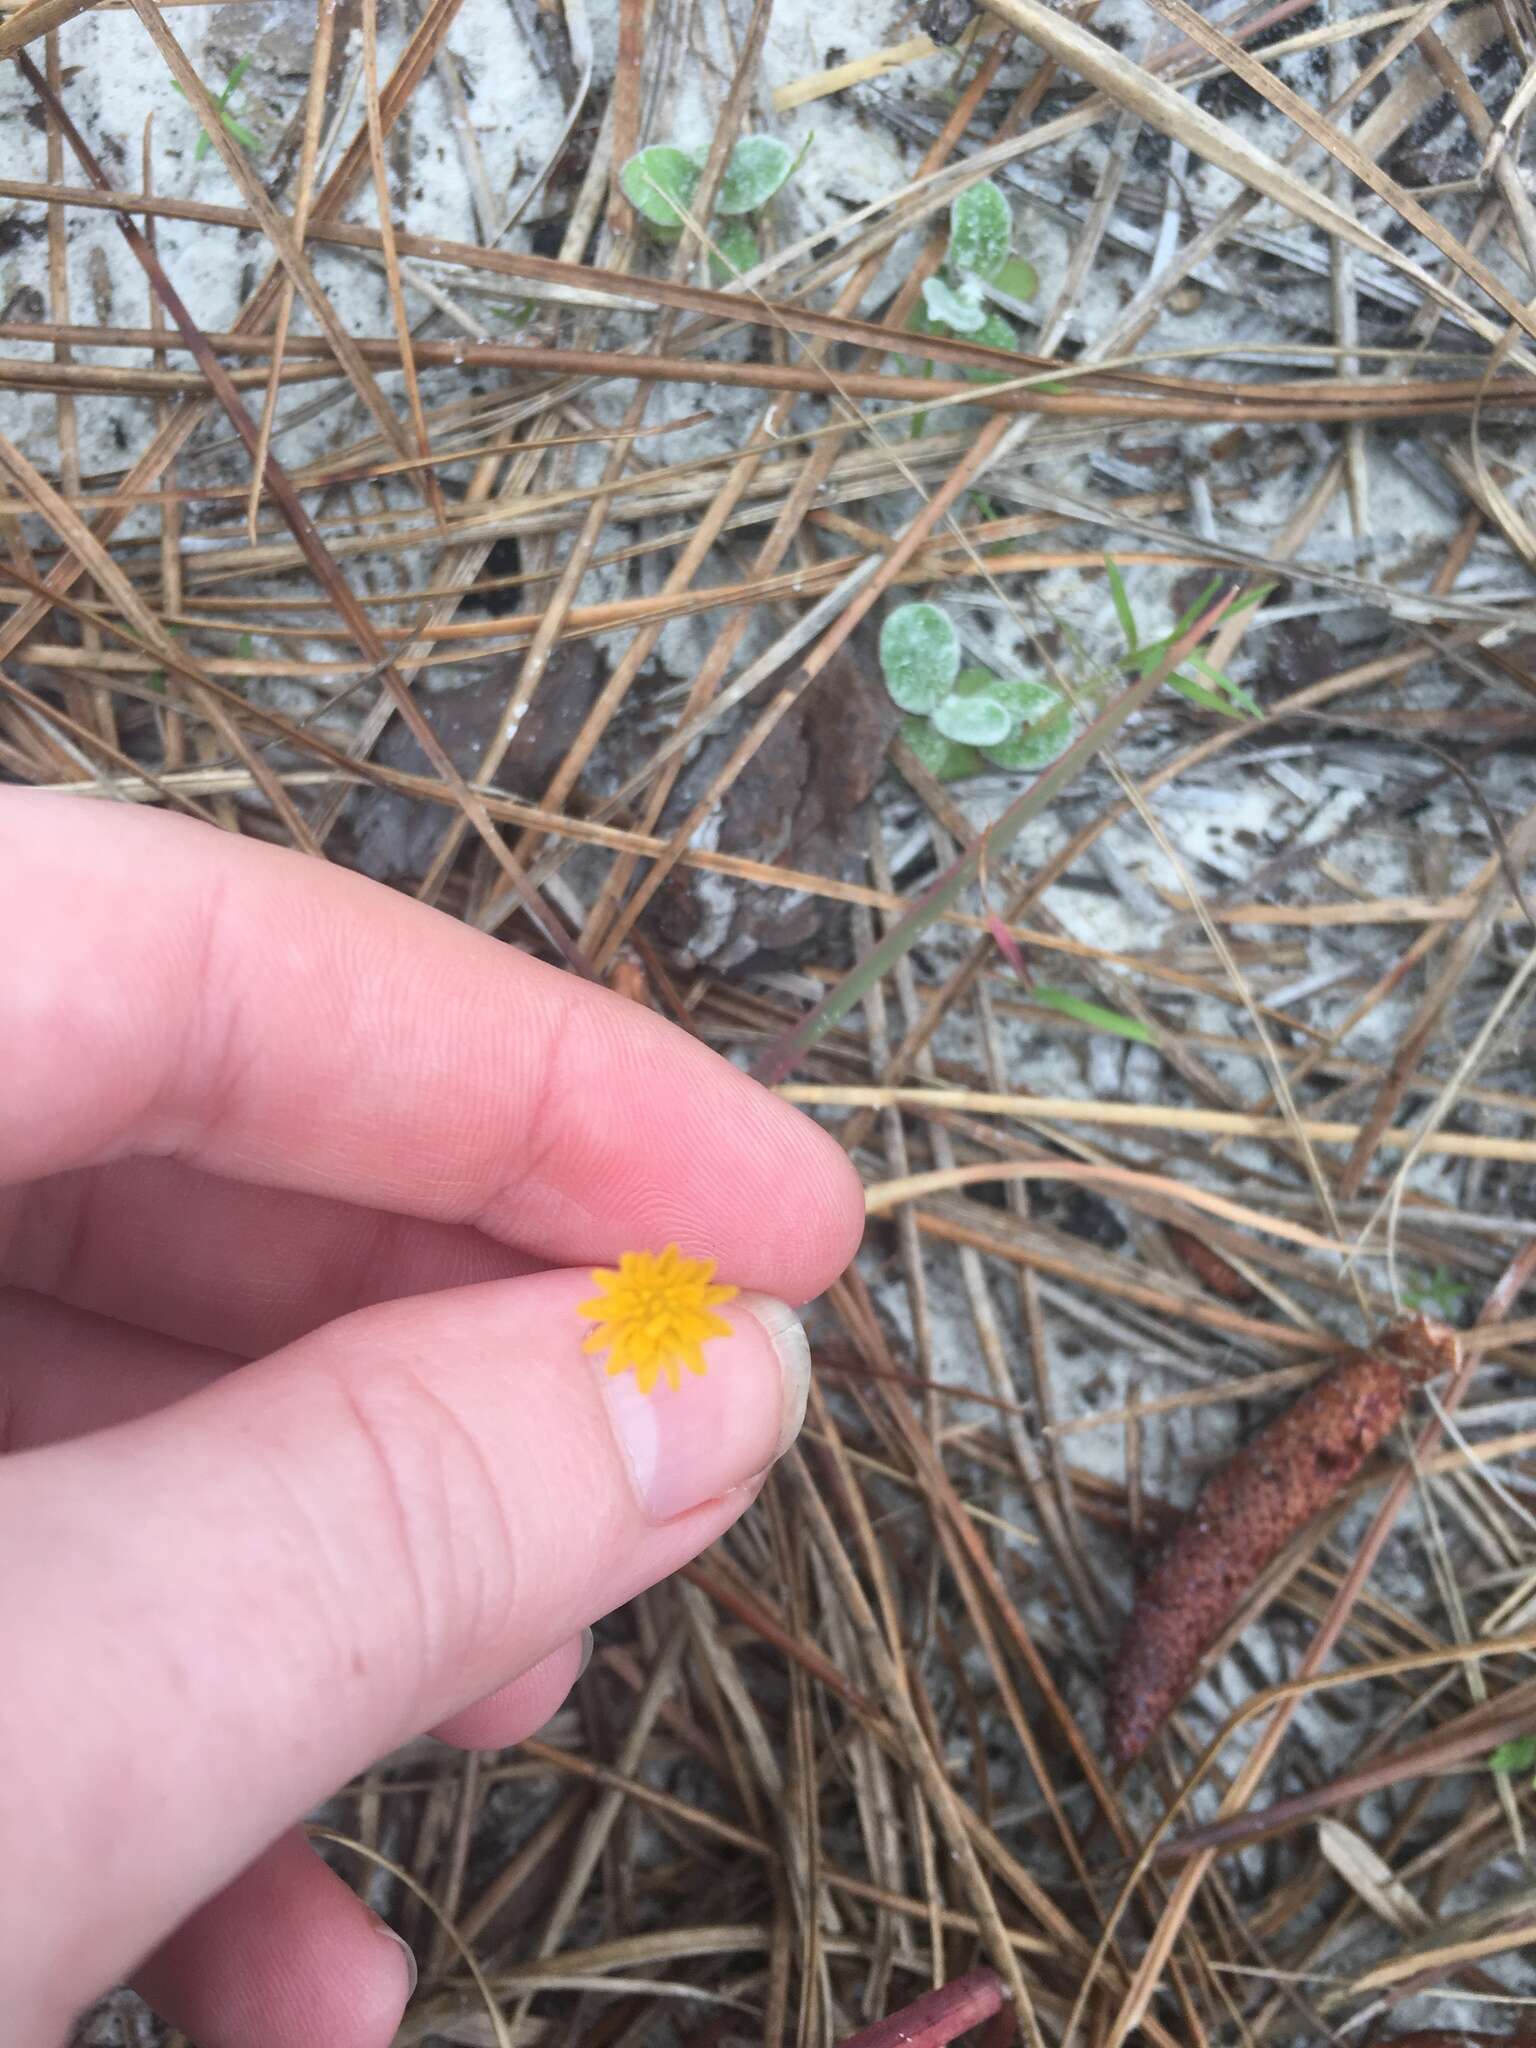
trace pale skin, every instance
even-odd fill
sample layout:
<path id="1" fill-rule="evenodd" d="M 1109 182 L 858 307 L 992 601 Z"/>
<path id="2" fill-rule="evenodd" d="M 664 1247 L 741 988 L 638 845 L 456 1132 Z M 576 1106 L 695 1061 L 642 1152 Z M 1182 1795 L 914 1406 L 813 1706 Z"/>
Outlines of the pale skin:
<path id="1" fill-rule="evenodd" d="M 543 1726 L 576 1679 L 584 1628 L 696 1555 L 748 1508 L 784 1436 L 785 1378 L 751 1295 L 731 1304 L 706 1377 L 651 1397 L 640 1423 L 581 1345 L 592 1266 L 675 1240 L 743 1289 L 799 1304 L 824 1289 L 853 1255 L 863 1220 L 857 1179 L 830 1138 L 645 1008 L 558 972 L 341 869 L 159 813 L 0 789 L 0 1639 L 5 1645 L 0 1864 L 9 1874 L 0 2006 L 15 2041 L 61 2042 L 81 2004 L 125 1978 L 203 2048 L 385 2048 L 410 1985 L 405 1954 L 304 1841 L 299 1817 L 360 1769 L 419 1732 L 499 1748 Z"/>

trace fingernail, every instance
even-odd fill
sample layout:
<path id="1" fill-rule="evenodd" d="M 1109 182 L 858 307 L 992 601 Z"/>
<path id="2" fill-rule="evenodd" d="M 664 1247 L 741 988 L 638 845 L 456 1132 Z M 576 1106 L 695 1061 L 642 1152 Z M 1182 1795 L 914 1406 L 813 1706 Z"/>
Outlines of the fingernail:
<path id="1" fill-rule="evenodd" d="M 397 1947 L 404 1959 L 407 1981 L 406 2002 L 412 1997 L 417 1987 L 419 1971 L 416 1956 L 411 1948 L 399 1934 L 382 1921 L 377 1920 L 378 1932 Z"/>
<path id="2" fill-rule="evenodd" d="M 785 1303 L 767 1295 L 749 1293 L 739 1297 L 739 1305 L 754 1317 L 767 1335 L 777 1357 L 781 1373 L 781 1403 L 778 1432 L 772 1456 L 752 1477 L 758 1476 L 779 1460 L 796 1440 L 804 1423 L 811 1378 L 811 1352 L 802 1322 L 796 1312 Z"/>
<path id="3" fill-rule="evenodd" d="M 663 1385 L 642 1396 L 633 1375 L 608 1376 L 600 1361 L 596 1366 L 613 1431 L 642 1511 L 652 1521 L 667 1521 L 748 1484 L 775 1462 L 796 1438 L 803 1420 L 810 1381 L 810 1349 L 799 1318 L 786 1304 L 767 1296 L 748 1293 L 738 1296 L 721 1312 L 732 1325 L 731 1335 L 710 1339 L 704 1354 L 709 1368 L 702 1378 L 684 1374 L 677 1390 Z"/>
<path id="4" fill-rule="evenodd" d="M 588 1626 L 581 1631 L 581 1647 L 576 1678 L 578 1682 L 590 1665 L 595 1650 L 595 1636 L 592 1628 Z"/>

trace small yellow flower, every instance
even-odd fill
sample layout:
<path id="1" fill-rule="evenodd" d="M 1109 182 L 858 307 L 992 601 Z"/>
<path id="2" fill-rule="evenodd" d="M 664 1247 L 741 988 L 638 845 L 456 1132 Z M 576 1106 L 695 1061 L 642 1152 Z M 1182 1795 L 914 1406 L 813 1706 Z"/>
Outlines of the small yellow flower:
<path id="1" fill-rule="evenodd" d="M 595 1269 L 592 1276 L 599 1295 L 580 1304 L 579 1312 L 598 1323 L 582 1347 L 588 1353 L 608 1352 L 607 1373 L 614 1376 L 633 1368 L 640 1393 L 649 1395 L 662 1373 L 674 1392 L 680 1385 L 680 1367 L 700 1377 L 708 1370 L 701 1349 L 707 1338 L 730 1334 L 731 1324 L 711 1311 L 737 1294 L 735 1286 L 712 1284 L 716 1261 L 686 1258 L 674 1243 L 660 1254 L 633 1252 L 622 1253 L 618 1269 Z"/>

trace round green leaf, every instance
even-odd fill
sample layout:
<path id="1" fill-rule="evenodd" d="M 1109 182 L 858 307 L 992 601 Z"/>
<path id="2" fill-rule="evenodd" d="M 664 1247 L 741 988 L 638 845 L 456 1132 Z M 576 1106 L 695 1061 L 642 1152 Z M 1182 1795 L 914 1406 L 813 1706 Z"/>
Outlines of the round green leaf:
<path id="1" fill-rule="evenodd" d="M 977 773 L 981 766 L 980 757 L 973 748 L 952 742 L 939 733 L 929 718 L 913 716 L 905 720 L 899 735 L 927 770 L 939 780 L 949 781 Z"/>
<path id="2" fill-rule="evenodd" d="M 989 281 L 995 289 L 1013 300 L 1027 302 L 1033 299 L 1038 289 L 1038 277 L 1033 265 L 1021 257 L 1010 257 Z"/>
<path id="3" fill-rule="evenodd" d="M 980 326 L 970 333 L 967 338 L 982 345 L 1002 349 L 1013 350 L 1017 348 L 1017 335 L 1011 323 L 999 313 L 988 308 Z M 968 381 L 983 383 L 998 383 L 1007 381 L 1007 373 L 970 366 L 962 372 Z"/>
<path id="4" fill-rule="evenodd" d="M 882 625 L 879 644 L 881 665 L 888 692 L 899 708 L 914 713 L 930 713 L 948 693 L 959 672 L 960 652 L 957 636 L 948 616 L 935 605 L 917 601 L 893 609 Z"/>
<path id="5" fill-rule="evenodd" d="M 1015 721 L 996 693 L 996 678 L 984 669 L 972 668 L 959 673 L 949 694 L 941 701 L 932 714 L 934 725 L 943 736 L 958 743 L 986 748 L 1007 739 Z"/>
<path id="6" fill-rule="evenodd" d="M 738 216 L 760 209 L 786 181 L 795 165 L 793 155 L 784 143 L 772 136 L 752 135 L 739 141 L 732 152 L 715 201 L 715 211 L 722 216 Z"/>
<path id="7" fill-rule="evenodd" d="M 1048 765 L 1062 754 L 1071 741 L 1072 722 L 1069 708 L 1062 703 L 1057 710 L 1031 724 L 1024 726 L 1002 743 L 985 746 L 983 751 L 987 760 L 997 766 L 1008 770 L 1038 770 Z"/>
<path id="8" fill-rule="evenodd" d="M 753 229 L 744 220 L 735 220 L 722 225 L 714 235 L 715 249 L 709 256 L 710 274 L 717 284 L 725 284 L 755 267 L 761 255 Z"/>
<path id="9" fill-rule="evenodd" d="M 993 692 L 1009 711 L 1016 722 L 1026 724 L 1041 720 L 1062 705 L 1060 693 L 1038 680 L 1019 678 L 999 678 L 994 681 Z"/>
<path id="10" fill-rule="evenodd" d="M 924 306 L 920 304 L 913 307 L 906 322 L 906 331 L 921 336 L 935 336 L 950 339 L 953 335 L 953 329 L 944 321 L 930 317 Z"/>
<path id="11" fill-rule="evenodd" d="M 998 185 L 984 179 L 960 194 L 952 204 L 948 262 L 960 274 L 970 273 L 989 280 L 995 277 L 1009 257 L 1014 229 L 1009 205 Z"/>
<path id="12" fill-rule="evenodd" d="M 928 318 L 943 323 L 959 334 L 974 335 L 985 325 L 988 315 L 980 300 L 963 286 L 958 292 L 952 288 L 940 277 L 931 277 L 924 282 L 923 296 Z"/>
<path id="13" fill-rule="evenodd" d="M 690 207 L 699 179 L 699 166 L 685 152 L 669 145 L 653 145 L 635 154 L 623 167 L 620 180 L 624 194 L 647 221 L 664 230 L 680 230 L 684 224 L 681 208 Z"/>

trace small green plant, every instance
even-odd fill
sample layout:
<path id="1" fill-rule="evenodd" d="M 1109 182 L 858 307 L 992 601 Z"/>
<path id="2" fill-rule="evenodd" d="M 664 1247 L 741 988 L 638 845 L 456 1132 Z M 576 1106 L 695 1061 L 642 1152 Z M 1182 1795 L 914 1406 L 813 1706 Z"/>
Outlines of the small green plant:
<path id="1" fill-rule="evenodd" d="M 1013 219 L 1006 199 L 999 186 L 985 179 L 967 188 L 952 202 L 948 245 L 943 273 L 925 280 L 922 307 L 915 309 L 907 324 L 911 332 L 947 338 L 964 338 L 986 346 L 1014 350 L 1019 346 L 1016 329 L 991 301 L 1000 298 L 1022 305 L 1034 297 L 1038 282 L 1033 266 L 1012 253 Z M 964 377 L 973 382 L 1002 382 L 1002 373 L 974 367 L 963 370 Z"/>
<path id="2" fill-rule="evenodd" d="M 237 61 L 215 103 L 220 122 L 228 134 L 243 148 L 259 153 L 262 146 L 256 134 L 230 111 L 231 99 L 249 67 L 251 59 L 248 54 Z M 199 135 L 194 152 L 194 160 L 201 163 L 211 146 L 211 137 L 204 129 Z M 178 81 L 173 81 L 174 88 L 184 99 L 186 95 Z"/>
<path id="3" fill-rule="evenodd" d="M 1469 1291 L 1467 1285 L 1456 1281 L 1449 1268 L 1442 1264 L 1436 1267 L 1433 1275 L 1420 1274 L 1403 1291 L 1404 1304 L 1411 1312 L 1430 1307 L 1448 1322 L 1457 1320 Z"/>
<path id="4" fill-rule="evenodd" d="M 1489 1758 L 1490 1769 L 1499 1775 L 1522 1775 L 1528 1771 L 1536 1774 L 1536 1733 L 1508 1740 L 1494 1749 Z M 1536 1785 L 1536 1775 L 1533 1776 L 1533 1785 Z"/>
<path id="5" fill-rule="evenodd" d="M 899 606 L 888 615 L 880 632 L 880 659 L 886 688 L 896 706 L 909 714 L 901 735 L 927 770 L 945 781 L 978 771 L 984 761 L 1015 771 L 1044 768 L 1064 750 L 1071 737 L 1071 711 L 1058 693 L 1040 681 L 998 677 L 981 667 L 962 667 L 958 635 L 946 612 L 932 603 L 916 602 Z"/>
<path id="6" fill-rule="evenodd" d="M 754 267 L 761 258 L 753 221 L 798 167 L 811 143 L 809 137 L 797 157 L 775 136 L 753 135 L 742 138 L 732 151 L 715 197 L 710 234 L 714 247 L 710 257 L 710 269 L 717 282 L 724 282 Z M 629 159 L 620 173 L 621 189 L 658 239 L 670 243 L 679 239 L 707 160 L 708 151 L 686 151 L 668 143 L 645 148 Z"/>
<path id="7" fill-rule="evenodd" d="M 1111 598 L 1127 649 L 1115 665 L 1143 678 L 1161 665 L 1171 647 L 1188 632 L 1213 601 L 1222 584 L 1219 578 L 1213 579 L 1167 632 L 1150 642 L 1142 642 L 1123 576 L 1112 557 L 1104 556 Z M 1187 656 L 1187 667 L 1196 671 L 1192 676 L 1180 670 L 1167 677 L 1168 686 L 1190 701 L 1229 718 L 1262 718 L 1262 708 L 1249 693 L 1197 651 Z M 1266 583 L 1238 598 L 1225 612 L 1224 623 L 1261 604 L 1275 586 Z"/>

